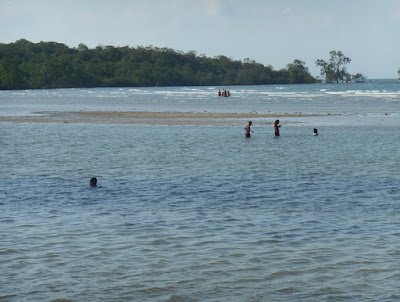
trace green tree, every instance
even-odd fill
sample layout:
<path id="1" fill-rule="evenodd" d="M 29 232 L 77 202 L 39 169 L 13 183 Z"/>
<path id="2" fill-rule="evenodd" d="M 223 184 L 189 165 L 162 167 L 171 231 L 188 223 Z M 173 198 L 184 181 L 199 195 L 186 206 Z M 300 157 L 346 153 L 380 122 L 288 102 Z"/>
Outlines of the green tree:
<path id="1" fill-rule="evenodd" d="M 332 83 L 334 82 L 339 83 L 339 81 L 343 81 L 346 79 L 350 79 L 351 75 L 347 72 L 346 65 L 350 63 L 351 59 L 347 57 L 340 51 L 329 51 L 330 59 L 328 62 L 321 59 L 318 59 L 315 64 L 321 68 L 320 73 L 323 78 L 324 76 L 326 83 Z"/>
<path id="2" fill-rule="evenodd" d="M 313 78 L 309 72 L 308 68 L 306 66 L 305 62 L 297 59 L 293 61 L 293 63 L 287 65 L 288 77 L 289 83 L 295 84 L 300 83 L 314 83 L 315 79 Z"/>
<path id="3" fill-rule="evenodd" d="M 1 58 L 0 63 L 0 85 L 1 85 L 3 89 L 18 89 L 25 88 L 24 83 L 24 77 L 19 67 L 19 63 L 16 59 L 12 58 L 4 57 L 6 58 Z"/>
<path id="4" fill-rule="evenodd" d="M 277 71 L 273 70 L 272 66 L 265 66 L 247 58 L 242 62 L 222 55 L 211 58 L 203 54 L 199 55 L 193 50 L 186 53 L 168 48 L 160 48 L 151 46 L 132 48 L 127 46 L 121 47 L 106 46 L 100 45 L 92 49 L 81 43 L 75 48 L 71 48 L 61 43 L 53 42 L 46 42 L 32 43 L 22 38 L 14 43 L 6 44 L 0 43 L 0 89 L 36 89 L 82 87 L 115 87 L 156 86 L 209 85 L 252 85 L 286 83 L 304 83 L 315 82 L 302 61 L 296 60 L 285 69 Z"/>

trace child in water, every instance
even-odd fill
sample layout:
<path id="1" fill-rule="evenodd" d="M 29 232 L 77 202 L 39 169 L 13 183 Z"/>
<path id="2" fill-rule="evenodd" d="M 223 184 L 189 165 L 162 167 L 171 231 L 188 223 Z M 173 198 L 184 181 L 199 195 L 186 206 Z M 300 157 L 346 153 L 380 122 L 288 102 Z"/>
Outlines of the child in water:
<path id="1" fill-rule="evenodd" d="M 313 134 L 314 136 L 318 136 L 318 131 L 315 127 L 313 130 L 314 133 Z"/>
<path id="2" fill-rule="evenodd" d="M 252 132 L 250 128 L 252 124 L 252 123 L 250 120 L 247 125 L 246 125 L 244 129 L 245 131 L 245 136 L 246 138 L 250 138 L 250 132 Z"/>
<path id="3" fill-rule="evenodd" d="M 279 124 L 279 120 L 276 120 L 274 124 L 275 136 L 280 136 L 279 129 L 279 128 L 282 126 L 278 125 Z"/>
<path id="4" fill-rule="evenodd" d="M 90 179 L 90 186 L 92 187 L 96 187 L 97 185 L 97 178 L 94 177 Z"/>

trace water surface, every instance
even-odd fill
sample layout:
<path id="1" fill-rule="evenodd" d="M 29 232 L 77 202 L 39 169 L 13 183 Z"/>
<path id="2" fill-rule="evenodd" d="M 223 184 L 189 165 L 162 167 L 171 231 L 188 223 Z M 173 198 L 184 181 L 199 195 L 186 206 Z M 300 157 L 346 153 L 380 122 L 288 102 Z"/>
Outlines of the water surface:
<path id="1" fill-rule="evenodd" d="M 400 264 L 400 206 L 398 149 L 400 140 L 399 121 L 396 115 L 398 95 L 389 100 L 381 96 L 376 103 L 367 97 L 368 106 L 346 116 L 351 123 L 317 123 L 320 136 L 312 137 L 312 128 L 318 120 L 311 118 L 300 124 L 282 122 L 281 137 L 275 139 L 271 125 L 256 124 L 251 138 L 245 140 L 243 126 L 178 126 L 0 123 L 0 247 L 1 301 L 339 301 L 397 301 Z M 333 97 L 333 110 L 350 112 L 354 106 L 340 99 L 348 92 L 340 90 Z M 292 100 L 279 95 L 298 111 L 306 111 L 309 101 L 296 97 Z M 89 178 L 98 177 L 98 188 L 89 188 Z M 388 124 L 381 107 L 392 107 Z M 184 112 L 187 108 L 175 101 L 173 105 Z M 218 106 L 207 105 L 208 111 L 218 111 Z M 180 91 L 185 88 L 172 88 L 170 94 Z M 49 96 L 50 107 L 58 105 Z M 36 106 L 32 98 L 24 103 Z M 356 103 L 363 100 L 345 96 Z M 247 102 L 253 104 L 247 91 Z M 298 89 L 290 86 L 279 90 Z M 150 108 L 162 109 L 146 104 Z"/>

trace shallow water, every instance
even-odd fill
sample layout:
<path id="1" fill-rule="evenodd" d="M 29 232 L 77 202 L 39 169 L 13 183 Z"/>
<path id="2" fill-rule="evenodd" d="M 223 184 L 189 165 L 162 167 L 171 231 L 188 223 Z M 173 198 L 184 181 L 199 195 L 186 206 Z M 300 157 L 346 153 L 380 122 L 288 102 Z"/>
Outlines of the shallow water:
<path id="1" fill-rule="evenodd" d="M 281 113 L 349 114 L 351 115 L 388 114 L 400 115 L 400 83 L 395 80 L 374 80 L 368 83 L 336 84 L 271 85 L 251 86 L 237 86 L 227 87 L 231 92 L 232 98 L 217 98 L 217 92 L 221 87 L 162 87 L 140 88 L 109 88 L 75 89 L 35 90 L 15 91 L 0 91 L 0 116 L 11 115 L 18 116 L 53 111 L 161 111 L 194 112 Z"/>
<path id="2" fill-rule="evenodd" d="M 371 300 L 397 301 L 400 255 L 398 217 L 400 213 L 398 146 L 400 136 L 398 129 L 374 128 L 347 129 L 338 127 L 321 129 L 318 137 L 313 137 L 308 129 L 301 127 L 282 128 L 280 138 L 273 138 L 271 129 L 259 127 L 251 139 L 244 140 L 242 130 L 230 127 L 200 127 L 3 124 L 2 133 L 0 228 L 0 265 L 3 278 L 1 296 L 4 301 L 34 300 L 39 301 L 54 301 L 58 299 L 89 301 L 204 301 Z M 87 182 L 93 176 L 98 176 L 99 188 L 89 188 Z"/>
<path id="3" fill-rule="evenodd" d="M 243 127 L 225 126 L 168 126 L 0 123 L 0 272 L 1 278 L 0 301 L 369 301 L 399 301 L 398 287 L 400 275 L 400 230 L 398 222 L 400 204 L 398 151 L 400 138 L 399 120 L 392 116 L 391 125 L 362 123 L 364 115 L 348 116 L 355 126 L 325 123 L 318 128 L 320 135 L 315 138 L 309 125 L 318 120 L 299 124 L 282 122 L 281 137 L 275 139 L 271 125 L 255 124 L 251 139 L 245 139 Z M 89 188 L 89 178 L 98 177 L 98 188 Z M 308 107 L 300 102 L 301 109 Z"/>

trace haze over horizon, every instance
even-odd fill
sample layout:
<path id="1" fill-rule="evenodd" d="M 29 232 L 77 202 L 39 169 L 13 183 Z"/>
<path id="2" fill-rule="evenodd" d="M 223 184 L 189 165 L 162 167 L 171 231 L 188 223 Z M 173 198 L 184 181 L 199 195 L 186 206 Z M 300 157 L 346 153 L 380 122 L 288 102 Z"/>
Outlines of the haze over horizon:
<path id="1" fill-rule="evenodd" d="M 121 0 L 97 2 L 93 0 L 79 1 L 75 0 L 63 1 L 39 0 L 34 1 L 22 0 L 0 0 L 0 43 L 11 43 L 23 38 L 33 42 L 54 41 L 76 48 L 81 42 L 92 48 L 101 45 L 124 46 L 145 46 L 166 47 L 185 52 L 192 51 L 211 57 L 223 55 L 239 61 L 249 58 L 264 65 L 271 65 L 277 70 L 283 68 L 295 59 L 303 60 L 314 76 L 319 76 L 319 69 L 314 65 L 317 59 L 329 60 L 329 50 L 339 50 L 352 60 L 347 69 L 351 74 L 362 73 L 368 78 L 398 78 L 397 72 L 400 67 L 400 41 L 397 37 L 400 30 L 400 1 L 390 0 L 375 1 L 371 0 L 339 0 L 332 2 L 313 0 L 296 1 L 292 0 L 250 0 L 245 2 L 238 0 L 163 0 L 156 1 Z"/>

